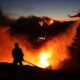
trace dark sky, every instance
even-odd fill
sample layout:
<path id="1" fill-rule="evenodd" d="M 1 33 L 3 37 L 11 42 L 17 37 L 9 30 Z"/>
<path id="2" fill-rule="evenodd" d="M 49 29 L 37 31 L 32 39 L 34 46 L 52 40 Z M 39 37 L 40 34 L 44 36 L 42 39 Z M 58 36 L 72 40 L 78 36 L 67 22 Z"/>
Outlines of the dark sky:
<path id="1" fill-rule="evenodd" d="M 80 0 L 0 0 L 0 6 L 2 7 L 5 12 L 15 15 L 16 17 L 19 16 L 23 16 L 21 15 L 26 16 L 31 15 L 42 16 L 46 16 L 58 19 L 66 19 L 69 17 L 66 15 L 71 14 L 72 14 L 71 10 L 72 11 L 79 9 L 80 9 Z"/>

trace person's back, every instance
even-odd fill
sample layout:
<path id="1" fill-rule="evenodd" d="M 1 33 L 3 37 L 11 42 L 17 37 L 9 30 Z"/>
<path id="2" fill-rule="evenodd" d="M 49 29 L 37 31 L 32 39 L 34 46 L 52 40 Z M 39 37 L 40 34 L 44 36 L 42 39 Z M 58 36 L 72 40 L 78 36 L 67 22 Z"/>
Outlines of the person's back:
<path id="1" fill-rule="evenodd" d="M 14 60 L 13 59 L 13 64 L 16 64 L 17 66 L 18 62 L 21 66 L 22 65 L 23 55 L 22 49 L 20 47 L 19 49 L 19 44 L 17 43 L 15 43 L 15 47 L 12 51 L 12 55 Z"/>

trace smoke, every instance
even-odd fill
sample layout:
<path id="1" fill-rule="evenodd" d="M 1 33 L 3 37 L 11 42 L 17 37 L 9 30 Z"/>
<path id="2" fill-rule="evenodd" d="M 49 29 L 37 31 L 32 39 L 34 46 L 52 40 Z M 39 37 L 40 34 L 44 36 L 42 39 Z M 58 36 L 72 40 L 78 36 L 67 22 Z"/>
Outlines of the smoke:
<path id="1" fill-rule="evenodd" d="M 74 23 L 70 25 L 70 27 L 63 32 L 59 34 L 55 37 L 52 38 L 52 40 L 50 40 L 43 45 L 42 50 L 48 54 L 49 55 L 50 55 L 49 59 L 51 59 L 49 61 L 51 66 L 52 66 L 53 69 L 58 69 L 62 67 L 65 67 L 65 69 L 71 67 L 70 62 L 71 64 L 71 57 L 72 57 L 69 49 L 69 45 L 70 47 L 73 42 L 75 38 L 77 32 L 76 29 L 77 29 L 79 25 L 79 21 L 78 21 L 74 22 Z M 67 67 L 65 64 L 67 61 Z"/>
<path id="2" fill-rule="evenodd" d="M 62 22 L 62 23 L 58 21 L 54 20 L 53 20 L 51 24 L 50 24 L 46 22 L 50 19 L 51 21 L 51 19 L 47 17 L 47 19 L 43 17 L 29 16 L 27 17 L 21 17 L 16 20 L 12 23 L 8 23 L 11 25 L 3 24 L 3 22 L 2 22 L 0 24 L 1 24 L 0 29 L 0 62 L 10 62 L 10 64 L 13 60 L 12 55 L 12 50 L 14 47 L 14 43 L 17 42 L 19 43 L 21 48 L 22 48 L 24 55 L 24 59 L 33 63 L 37 65 L 38 67 L 40 64 L 40 60 L 39 55 L 40 53 L 44 53 L 48 55 L 49 57 L 48 61 L 50 66 L 53 68 L 51 69 L 62 69 L 60 68 L 65 67 L 65 63 L 67 62 L 67 64 L 70 63 L 70 62 L 72 55 L 69 49 L 69 45 L 70 47 L 71 45 L 72 44 L 77 33 L 77 31 L 76 30 L 79 25 L 79 22 L 77 21 L 70 21 Z M 2 10 L 0 13 L 0 16 L 3 16 Z M 43 25 L 40 25 L 39 22 L 42 21 L 43 23 Z M 4 20 L 3 21 L 5 21 L 7 23 L 4 18 Z M 68 65 L 69 67 L 72 65 Z M 22 63 L 25 64 L 27 63 Z M 0 19 L 2 20 L 2 18 Z"/>
<path id="3" fill-rule="evenodd" d="M 1 6 L 0 7 L 0 26 L 6 25 L 10 26 L 14 21 L 14 20 L 9 18 L 6 13 L 4 13 Z"/>
<path id="4" fill-rule="evenodd" d="M 67 22 L 67 21 L 62 23 L 58 21 L 54 20 L 50 19 L 52 18 L 44 17 L 39 17 L 33 16 L 29 16 L 27 17 L 21 17 L 17 19 L 11 27 L 10 29 L 11 33 L 11 35 L 13 35 L 24 36 L 26 41 L 27 41 L 27 40 L 31 43 L 32 47 L 36 48 L 39 47 L 48 40 L 54 37 L 63 32 L 68 28 L 71 26 L 69 25 L 73 23 L 73 21 L 69 22 Z M 40 37 L 46 38 L 44 39 L 46 40 L 41 41 L 37 39 Z M 44 23 L 41 25 L 40 22 Z M 48 23 L 51 21 L 52 21 L 52 23 Z"/>
<path id="5" fill-rule="evenodd" d="M 19 35 L 16 34 L 12 36 L 11 33 L 11 29 L 10 29 L 11 27 L 10 26 L 6 26 L 0 27 L 0 53 L 1 57 L 0 58 L 0 62 L 12 62 L 13 58 L 12 57 L 12 53 L 11 55 L 12 50 L 14 47 L 14 43 L 17 42 L 21 45 L 20 46 L 22 49 L 24 53 L 24 59 L 29 61 L 37 65 L 39 64 L 39 54 L 42 52 L 44 52 L 50 56 L 49 58 L 49 62 L 50 66 L 54 69 L 58 69 L 62 67 L 66 61 L 70 61 L 71 57 L 68 47 L 69 46 L 71 45 L 76 35 L 76 31 L 78 24 L 77 22 L 73 22 L 75 23 L 71 24 L 71 26 L 64 31 L 60 33 L 54 37 L 54 36 L 51 38 L 47 40 L 38 48 L 33 48 L 29 41 L 25 37 L 23 34 L 19 34 Z M 26 64 L 25 62 L 24 64 Z"/>

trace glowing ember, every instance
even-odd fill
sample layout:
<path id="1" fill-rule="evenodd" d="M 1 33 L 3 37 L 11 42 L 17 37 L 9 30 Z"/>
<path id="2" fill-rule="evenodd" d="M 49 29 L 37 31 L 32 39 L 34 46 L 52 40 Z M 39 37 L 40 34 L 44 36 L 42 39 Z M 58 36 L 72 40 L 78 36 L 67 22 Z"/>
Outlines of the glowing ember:
<path id="1" fill-rule="evenodd" d="M 40 66 L 39 64 L 40 67 L 45 68 L 49 66 L 49 61 L 48 63 L 49 56 L 47 54 L 43 53 L 41 53 L 39 57 L 40 57 Z"/>
<path id="2" fill-rule="evenodd" d="M 48 24 L 49 25 L 53 24 L 54 23 L 53 19 L 49 19 Z"/>
<path id="3" fill-rule="evenodd" d="M 44 19 L 41 21 L 39 21 L 40 26 L 42 27 L 44 24 L 45 23 L 48 25 L 50 25 L 54 23 L 54 20 L 50 18 L 48 19 Z"/>
<path id="4" fill-rule="evenodd" d="M 43 21 L 40 21 L 39 23 L 42 28 L 43 25 Z"/>

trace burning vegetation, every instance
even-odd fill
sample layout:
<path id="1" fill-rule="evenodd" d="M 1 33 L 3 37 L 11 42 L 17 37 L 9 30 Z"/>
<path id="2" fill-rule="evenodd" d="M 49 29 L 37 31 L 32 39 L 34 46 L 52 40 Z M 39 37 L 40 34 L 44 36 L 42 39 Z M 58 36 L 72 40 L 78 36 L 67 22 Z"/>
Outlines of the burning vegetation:
<path id="1" fill-rule="evenodd" d="M 55 21 L 51 18 L 45 17 L 41 17 L 41 20 L 39 22 L 40 26 L 44 26 L 44 24 L 49 25 L 53 24 L 54 22 Z"/>
<path id="2" fill-rule="evenodd" d="M 11 21 L 10 24 L 11 25 L 1 24 L 0 29 L 0 62 L 9 62 L 11 63 L 13 59 L 12 58 L 11 51 L 12 53 L 12 48 L 14 47 L 14 43 L 17 42 L 19 43 L 23 51 L 24 55 L 24 60 L 28 61 L 40 67 L 45 68 L 50 67 L 52 69 L 61 69 L 61 68 L 66 66 L 65 64 L 66 62 L 70 63 L 72 56 L 69 48 L 73 42 L 77 33 L 77 30 L 76 30 L 79 26 L 80 21 L 76 21 L 64 22 L 61 23 L 61 22 L 53 20 L 53 19 L 46 17 L 39 17 L 33 16 L 29 16 L 27 17 L 21 17 L 16 20 L 15 19 L 12 23 Z M 28 64 L 24 62 L 23 62 L 24 65 Z"/>

